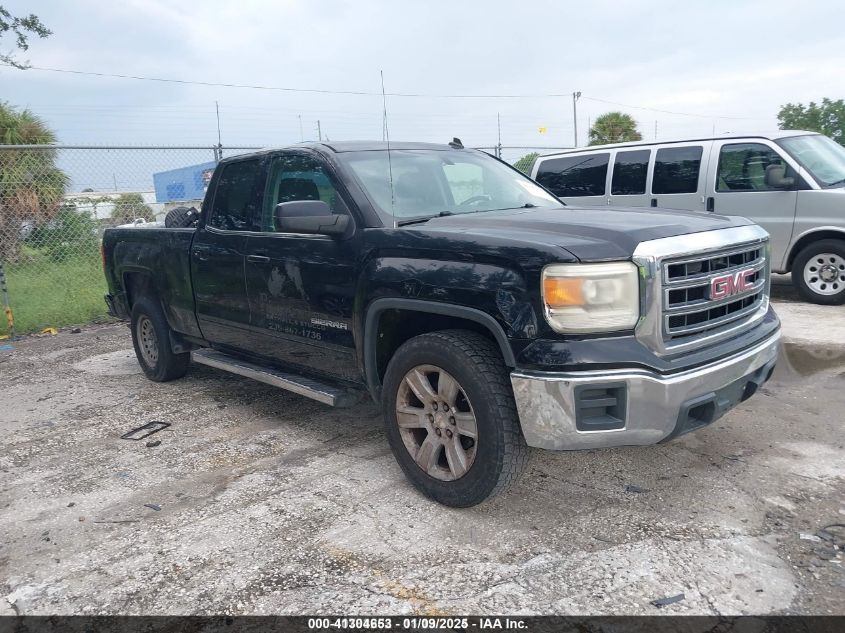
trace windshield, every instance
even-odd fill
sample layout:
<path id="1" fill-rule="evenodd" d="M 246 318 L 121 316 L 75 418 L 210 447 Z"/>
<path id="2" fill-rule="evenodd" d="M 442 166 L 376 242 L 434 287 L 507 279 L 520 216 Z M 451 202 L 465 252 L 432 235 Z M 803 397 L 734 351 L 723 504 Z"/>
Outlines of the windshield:
<path id="1" fill-rule="evenodd" d="M 413 218 L 525 207 L 555 207 L 563 204 L 529 179 L 489 156 L 474 151 L 422 150 L 390 150 L 390 164 L 387 150 L 341 153 L 341 158 L 352 170 L 363 186 L 371 200 L 381 212 L 392 219 Z M 393 184 L 391 193 L 391 170 Z"/>
<path id="2" fill-rule="evenodd" d="M 826 136 L 820 135 L 807 135 L 783 138 L 776 141 L 809 172 L 821 186 L 835 186 L 845 184 L 845 148 Z"/>

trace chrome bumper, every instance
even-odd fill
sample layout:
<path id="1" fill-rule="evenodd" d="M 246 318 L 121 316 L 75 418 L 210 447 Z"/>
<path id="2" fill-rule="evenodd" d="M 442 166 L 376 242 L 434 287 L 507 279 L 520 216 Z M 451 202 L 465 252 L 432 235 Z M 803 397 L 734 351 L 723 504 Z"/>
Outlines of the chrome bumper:
<path id="1" fill-rule="evenodd" d="M 712 423 L 737 404 L 751 396 L 771 375 L 778 355 L 780 330 L 759 344 L 730 357 L 696 369 L 666 376 L 645 370 L 632 369 L 574 372 L 511 372 L 511 379 L 523 433 L 529 446 L 553 450 L 575 450 L 653 444 Z"/>

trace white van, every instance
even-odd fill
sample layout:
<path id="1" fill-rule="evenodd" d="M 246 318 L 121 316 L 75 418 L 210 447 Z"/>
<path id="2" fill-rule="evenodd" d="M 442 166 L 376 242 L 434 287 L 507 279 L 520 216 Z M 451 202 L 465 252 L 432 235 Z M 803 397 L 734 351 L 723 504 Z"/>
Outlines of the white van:
<path id="1" fill-rule="evenodd" d="M 763 135 L 733 135 L 660 143 L 638 142 L 598 146 L 562 152 L 537 158 L 530 175 L 568 204 L 580 206 L 603 205 L 640 207 L 651 206 L 744 216 L 759 224 L 771 234 L 772 273 L 792 273 L 793 282 L 803 296 L 814 303 L 837 304 L 845 303 L 845 148 L 823 135 L 802 131 L 781 131 Z"/>

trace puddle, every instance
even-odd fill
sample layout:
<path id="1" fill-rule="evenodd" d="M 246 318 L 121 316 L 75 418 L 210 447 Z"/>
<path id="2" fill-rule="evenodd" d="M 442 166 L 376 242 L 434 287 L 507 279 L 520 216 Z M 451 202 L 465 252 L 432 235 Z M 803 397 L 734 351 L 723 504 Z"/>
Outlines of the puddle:
<path id="1" fill-rule="evenodd" d="M 777 366 L 771 380 L 782 382 L 798 382 L 820 373 L 838 370 L 845 371 L 845 347 L 840 346 L 830 347 L 801 345 L 794 343 L 784 343 L 781 347 Z"/>

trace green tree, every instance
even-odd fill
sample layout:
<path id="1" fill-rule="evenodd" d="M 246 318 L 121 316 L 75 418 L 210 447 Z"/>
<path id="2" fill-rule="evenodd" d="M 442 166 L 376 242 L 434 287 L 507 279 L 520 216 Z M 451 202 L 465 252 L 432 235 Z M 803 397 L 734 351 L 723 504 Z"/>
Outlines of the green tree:
<path id="1" fill-rule="evenodd" d="M 15 44 L 18 49 L 25 51 L 29 49 L 29 35 L 35 35 L 44 39 L 53 33 L 41 21 L 36 15 L 32 14 L 25 16 L 14 16 L 0 4 L 0 38 L 11 32 L 15 37 Z M 10 65 L 23 70 L 28 67 L 28 63 L 19 61 L 10 53 L 5 54 L 0 51 L 0 63 Z"/>
<path id="2" fill-rule="evenodd" d="M 517 169 L 527 175 L 530 175 L 531 171 L 536 160 L 539 155 L 538 152 L 531 152 L 519 158 L 513 165 Z"/>
<path id="3" fill-rule="evenodd" d="M 1 145 L 44 145 L 55 144 L 56 135 L 43 121 L 28 110 L 19 110 L 4 102 L 0 102 L 0 259 L 9 262 L 17 261 L 20 244 L 25 228 L 37 226 L 50 221 L 59 211 L 68 182 L 66 174 L 56 166 L 57 151 L 50 147 L 27 149 L 3 149 Z"/>
<path id="4" fill-rule="evenodd" d="M 97 224 L 88 211 L 78 209 L 73 202 L 69 201 L 62 205 L 57 215 L 51 221 L 36 227 L 26 239 L 26 244 L 38 249 L 54 261 L 63 261 L 73 257 L 98 256 L 99 233 Z"/>
<path id="5" fill-rule="evenodd" d="M 114 208 L 111 214 L 111 218 L 122 224 L 131 223 L 140 218 L 146 221 L 154 221 L 155 217 L 151 208 L 145 203 L 141 194 L 137 193 L 123 193 L 114 202 Z"/>
<path id="6" fill-rule="evenodd" d="M 642 134 L 638 131 L 636 122 L 630 115 L 620 112 L 608 112 L 597 118 L 589 131 L 589 145 L 597 145 L 642 140 Z"/>
<path id="7" fill-rule="evenodd" d="M 796 104 L 789 103 L 780 107 L 777 117 L 780 129 L 804 130 L 818 132 L 831 138 L 839 144 L 845 145 L 845 102 L 841 99 L 834 101 L 824 97 L 820 105 L 812 101 L 806 106 L 800 103 Z"/>

